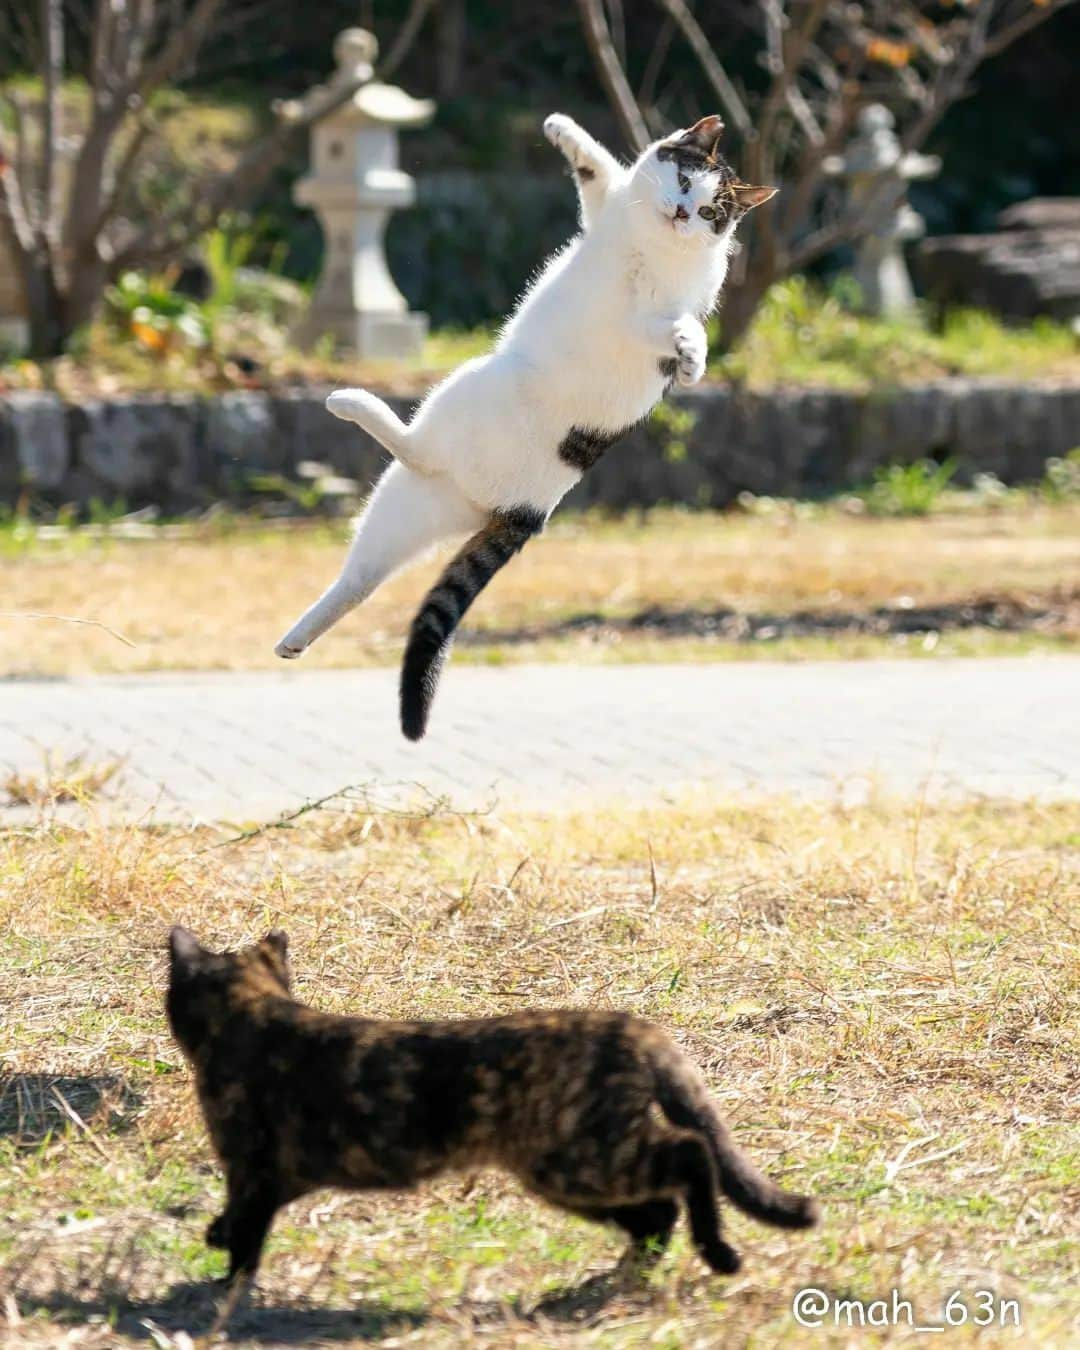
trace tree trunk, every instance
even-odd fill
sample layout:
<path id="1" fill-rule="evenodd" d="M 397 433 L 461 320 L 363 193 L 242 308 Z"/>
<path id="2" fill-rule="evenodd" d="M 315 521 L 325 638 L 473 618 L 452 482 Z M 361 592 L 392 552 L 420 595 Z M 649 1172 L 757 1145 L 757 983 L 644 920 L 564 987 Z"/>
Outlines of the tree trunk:
<path id="1" fill-rule="evenodd" d="M 64 300 L 56 284 L 55 276 L 47 259 L 42 256 L 23 260 L 21 271 L 21 279 L 25 297 L 29 330 L 29 357 L 36 359 L 48 359 L 62 355 L 71 332 L 64 314 Z"/>
<path id="2" fill-rule="evenodd" d="M 745 277 L 731 283 L 722 291 L 720 313 L 720 346 L 722 351 L 730 351 L 745 337 L 761 302 L 770 287 L 780 277 L 771 270 L 755 264 L 751 258 Z"/>

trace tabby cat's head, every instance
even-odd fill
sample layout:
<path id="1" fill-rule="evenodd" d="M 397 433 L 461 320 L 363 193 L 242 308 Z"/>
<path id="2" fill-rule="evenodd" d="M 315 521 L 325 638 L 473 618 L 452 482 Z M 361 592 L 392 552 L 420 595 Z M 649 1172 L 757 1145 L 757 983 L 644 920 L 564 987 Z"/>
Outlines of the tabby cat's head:
<path id="1" fill-rule="evenodd" d="M 169 934 L 170 971 L 166 1008 L 173 1033 L 185 1054 L 192 1055 L 220 1028 L 227 1017 L 251 1001 L 267 996 L 287 997 L 290 993 L 291 975 L 287 952 L 288 942 L 284 932 L 275 929 L 259 942 L 235 952 L 216 953 L 202 946 L 190 930 L 176 925 Z"/>
<path id="2" fill-rule="evenodd" d="M 768 201 L 779 189 L 743 183 L 719 153 L 719 142 L 725 126 L 718 116 L 709 116 L 646 149 L 634 166 L 634 194 L 637 201 L 653 211 L 651 222 L 674 238 L 706 245 L 729 239 L 733 228 L 748 211 Z"/>

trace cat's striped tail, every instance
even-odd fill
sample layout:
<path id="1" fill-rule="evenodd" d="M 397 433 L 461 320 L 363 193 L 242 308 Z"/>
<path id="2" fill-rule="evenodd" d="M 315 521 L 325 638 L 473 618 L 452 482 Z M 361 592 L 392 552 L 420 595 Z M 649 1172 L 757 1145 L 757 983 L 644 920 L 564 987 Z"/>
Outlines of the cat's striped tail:
<path id="1" fill-rule="evenodd" d="M 817 1223 L 821 1211 L 813 1198 L 785 1191 L 762 1173 L 736 1144 L 711 1099 L 703 1079 L 689 1062 L 664 1048 L 654 1057 L 653 1066 L 656 1077 L 658 1099 L 665 1115 L 676 1125 L 694 1130 L 704 1137 L 714 1162 L 721 1191 L 741 1210 L 762 1222 L 779 1227 L 795 1229 L 808 1228 Z"/>
<path id="2" fill-rule="evenodd" d="M 528 506 L 495 511 L 486 525 L 471 538 L 453 558 L 426 597 L 412 623 L 401 670 L 400 693 L 401 724 L 404 735 L 415 742 L 424 735 L 438 681 L 458 624 L 476 597 L 496 573 L 545 525 L 546 514 Z"/>

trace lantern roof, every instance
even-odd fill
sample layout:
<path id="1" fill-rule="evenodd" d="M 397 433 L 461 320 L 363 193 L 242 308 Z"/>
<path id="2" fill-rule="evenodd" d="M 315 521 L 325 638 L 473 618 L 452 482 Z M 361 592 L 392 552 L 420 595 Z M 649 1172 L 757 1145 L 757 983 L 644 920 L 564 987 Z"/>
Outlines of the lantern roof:
<path id="1" fill-rule="evenodd" d="M 334 102 L 349 88 L 355 89 L 324 119 L 329 123 L 354 122 L 406 128 L 424 125 L 433 117 L 436 106 L 433 100 L 415 98 L 399 87 L 383 83 L 373 78 L 378 45 L 375 35 L 362 28 L 349 28 L 338 34 L 334 43 L 336 70 L 326 83 L 315 87 L 298 99 L 281 102 L 275 105 L 279 116 L 288 121 L 297 121 L 319 107 Z"/>

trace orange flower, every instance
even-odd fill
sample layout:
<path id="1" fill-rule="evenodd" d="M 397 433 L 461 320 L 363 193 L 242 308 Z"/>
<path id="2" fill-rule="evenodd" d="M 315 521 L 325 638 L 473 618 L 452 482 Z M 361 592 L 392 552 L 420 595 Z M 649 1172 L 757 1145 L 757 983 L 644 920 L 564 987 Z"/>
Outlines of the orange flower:
<path id="1" fill-rule="evenodd" d="M 167 335 L 152 325 L 133 319 L 131 326 L 133 335 L 139 343 L 151 351 L 162 352 L 169 348 L 169 339 Z"/>
<path id="2" fill-rule="evenodd" d="M 913 44 L 906 42 L 901 42 L 879 37 L 874 37 L 869 40 L 866 47 L 868 59 L 900 69 L 910 63 L 914 51 Z"/>

